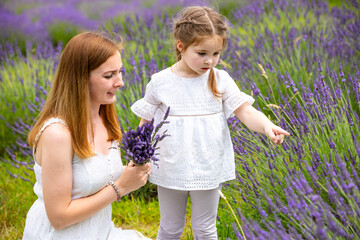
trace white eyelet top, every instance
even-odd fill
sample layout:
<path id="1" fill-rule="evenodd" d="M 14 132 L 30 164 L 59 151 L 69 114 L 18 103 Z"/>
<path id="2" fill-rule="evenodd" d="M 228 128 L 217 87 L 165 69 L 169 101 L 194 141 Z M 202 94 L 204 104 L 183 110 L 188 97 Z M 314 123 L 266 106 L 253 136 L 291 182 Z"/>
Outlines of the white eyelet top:
<path id="1" fill-rule="evenodd" d="M 170 105 L 169 124 L 164 125 L 160 132 L 167 129 L 169 136 L 159 143 L 159 168 L 153 164 L 149 181 L 163 187 L 181 190 L 204 190 L 217 188 L 221 183 L 235 178 L 234 152 L 227 123 L 227 118 L 234 116 L 233 112 L 241 105 L 246 102 L 253 104 L 254 98 L 240 91 L 236 84 L 226 71 L 214 69 L 218 91 L 223 94 L 221 98 L 215 98 L 208 86 L 208 76 L 210 71 L 196 78 L 183 78 L 174 74 L 171 69 L 167 68 L 153 75 L 151 81 L 147 84 L 145 96 L 133 104 L 131 108 L 134 113 L 143 119 L 150 120 L 154 118 L 156 124 L 160 122 L 166 110 Z"/>
<path id="2" fill-rule="evenodd" d="M 120 228 L 115 228 L 112 220 L 112 207 L 109 205 L 84 221 L 74 224 L 61 230 L 55 230 L 51 224 L 47 216 L 43 199 L 42 178 L 42 168 L 35 160 L 34 170 L 36 178 L 36 182 L 33 189 L 38 198 L 31 207 L 27 215 L 23 236 L 23 240 L 34 239 L 50 240 L 69 239 L 131 239 L 148 239 L 143 237 L 134 230 L 123 230 Z M 117 142 L 113 140 L 112 146 L 108 154 L 104 155 L 99 153 L 92 157 L 84 159 L 79 158 L 75 153 L 72 160 L 73 183 L 71 197 L 73 200 L 91 195 L 97 192 L 106 186 L 110 180 L 115 181 L 119 178 L 123 171 L 123 165 L 121 160 Z M 67 124 L 62 119 L 56 118 L 50 118 L 43 126 L 36 137 L 33 152 L 35 152 L 37 142 L 45 128 L 55 123 Z"/>

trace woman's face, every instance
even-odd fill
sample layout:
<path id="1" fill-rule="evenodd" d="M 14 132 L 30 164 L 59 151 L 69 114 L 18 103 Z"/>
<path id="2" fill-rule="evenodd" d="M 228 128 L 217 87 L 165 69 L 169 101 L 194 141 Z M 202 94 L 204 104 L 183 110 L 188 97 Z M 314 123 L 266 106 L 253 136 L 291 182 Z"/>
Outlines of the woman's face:
<path id="1" fill-rule="evenodd" d="M 112 104 L 115 100 L 115 95 L 118 89 L 124 86 L 122 78 L 122 68 L 123 66 L 120 53 L 118 51 L 110 57 L 101 65 L 96 69 L 90 72 L 89 86 L 90 100 L 92 104 L 100 105 L 107 104 Z"/>

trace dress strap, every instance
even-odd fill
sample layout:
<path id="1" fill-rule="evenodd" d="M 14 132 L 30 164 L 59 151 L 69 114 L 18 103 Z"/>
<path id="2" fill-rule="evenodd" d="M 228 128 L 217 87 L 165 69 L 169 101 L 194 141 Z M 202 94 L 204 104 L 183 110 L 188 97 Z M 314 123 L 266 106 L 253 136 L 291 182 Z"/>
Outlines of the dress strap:
<path id="1" fill-rule="evenodd" d="M 116 140 L 112 140 L 112 144 L 111 149 L 118 149 L 118 142 Z"/>
<path id="2" fill-rule="evenodd" d="M 54 123 L 60 123 L 66 126 L 67 128 L 67 126 L 64 120 L 63 120 L 59 118 L 51 118 L 49 119 L 45 122 L 40 130 L 36 136 L 35 139 L 33 146 L 33 154 L 35 154 L 36 148 L 36 146 L 42 133 L 46 128 L 47 127 Z"/>

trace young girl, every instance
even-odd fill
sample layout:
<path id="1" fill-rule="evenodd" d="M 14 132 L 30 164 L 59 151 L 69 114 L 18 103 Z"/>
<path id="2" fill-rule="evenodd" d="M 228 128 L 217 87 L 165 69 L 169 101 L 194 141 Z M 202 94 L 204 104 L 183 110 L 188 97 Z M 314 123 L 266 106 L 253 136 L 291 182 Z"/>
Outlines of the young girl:
<path id="1" fill-rule="evenodd" d="M 29 143 L 33 148 L 35 164 L 34 169 L 36 180 L 34 191 L 38 198 L 28 212 L 23 236 L 23 240 L 48 239 L 54 240 L 61 239 L 144 239 L 141 234 L 133 230 L 124 230 L 115 227 L 111 220 L 112 216 L 111 203 L 144 185 L 151 171 L 150 165 L 136 166 L 132 163 L 124 168 L 121 160 L 118 142 L 121 138 L 121 133 L 115 108 L 115 94 L 124 84 L 122 80 L 122 62 L 120 52 L 120 45 L 101 35 L 90 32 L 85 32 L 72 38 L 66 46 L 61 56 L 55 79 L 46 103 L 28 137 Z"/>
<path id="2" fill-rule="evenodd" d="M 191 221 L 194 238 L 207 240 L 217 239 L 216 224 L 217 209 L 219 200 L 218 190 L 223 182 L 235 179 L 234 152 L 226 120 L 234 114 L 251 130 L 267 135 L 276 144 L 282 144 L 285 135 L 290 135 L 286 131 L 275 125 L 262 113 L 251 106 L 254 101 L 252 97 L 241 92 L 234 81 L 227 72 L 214 68 L 218 63 L 221 51 L 225 49 L 227 27 L 222 16 L 209 7 L 193 6 L 184 9 L 175 24 L 174 34 L 178 61 L 172 66 L 153 75 L 146 88 L 146 93 L 143 99 L 138 100 L 131 108 L 135 114 L 142 118 L 140 124 L 153 118 L 158 123 L 169 105 L 170 107 L 168 132 L 171 136 L 163 140 L 160 144 L 160 155 L 159 168 L 153 167 L 149 181 L 158 185 L 158 193 L 161 218 L 157 239 L 163 240 L 180 239 L 185 223 L 186 203 L 190 195 L 192 208 Z"/>

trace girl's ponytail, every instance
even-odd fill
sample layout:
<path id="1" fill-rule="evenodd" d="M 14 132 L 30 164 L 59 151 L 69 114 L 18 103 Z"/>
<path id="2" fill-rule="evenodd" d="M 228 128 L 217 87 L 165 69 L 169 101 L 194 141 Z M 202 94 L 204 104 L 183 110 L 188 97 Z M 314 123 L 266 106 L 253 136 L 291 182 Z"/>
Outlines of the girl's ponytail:
<path id="1" fill-rule="evenodd" d="M 180 61 L 181 59 L 181 54 L 180 49 L 179 51 L 176 47 L 176 53 L 177 61 Z"/>
<path id="2" fill-rule="evenodd" d="M 214 70 L 212 67 L 209 74 L 208 83 L 209 87 L 214 96 L 219 98 L 219 97 L 223 96 L 222 95 L 218 90 L 217 88 L 215 75 Z"/>

